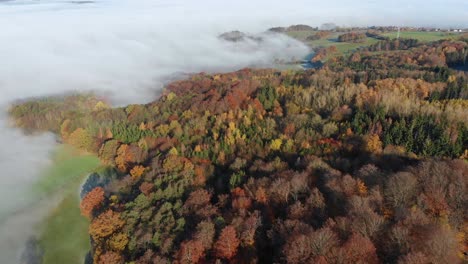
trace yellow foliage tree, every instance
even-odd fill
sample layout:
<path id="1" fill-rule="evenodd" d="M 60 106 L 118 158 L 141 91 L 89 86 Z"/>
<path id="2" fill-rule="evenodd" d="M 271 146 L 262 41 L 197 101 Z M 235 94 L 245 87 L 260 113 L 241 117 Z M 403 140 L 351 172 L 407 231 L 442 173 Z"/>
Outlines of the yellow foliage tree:
<path id="1" fill-rule="evenodd" d="M 66 119 L 62 124 L 60 128 L 61 135 L 64 140 L 67 140 L 70 134 L 70 125 L 71 121 L 68 119 Z"/>
<path id="2" fill-rule="evenodd" d="M 90 135 L 88 131 L 82 128 L 78 128 L 73 132 L 69 135 L 68 142 L 72 145 L 78 148 L 89 151 L 93 152 L 95 150 L 93 146 L 93 139 L 91 135 Z"/>
<path id="3" fill-rule="evenodd" d="M 217 162 L 220 164 L 225 164 L 226 160 L 226 156 L 224 152 L 225 151 L 220 151 L 218 156 L 217 158 Z"/>
<path id="4" fill-rule="evenodd" d="M 196 151 L 197 153 L 202 151 L 202 149 L 200 145 L 196 145 L 194 149 L 195 153 Z"/>
<path id="5" fill-rule="evenodd" d="M 158 134 L 159 134 L 164 137 L 167 136 L 170 131 L 170 129 L 169 125 L 165 124 L 163 124 L 157 127 L 156 128 L 155 132 Z"/>
<path id="6" fill-rule="evenodd" d="M 166 96 L 168 97 L 166 97 L 168 101 L 171 101 L 177 97 L 177 95 L 175 93 L 171 92 Z"/>
<path id="7" fill-rule="evenodd" d="M 107 109 L 110 107 L 107 104 L 101 101 L 98 101 L 94 107 L 94 109 L 92 110 L 97 111 L 105 109 Z"/>
<path id="8" fill-rule="evenodd" d="M 172 147 L 169 152 L 169 155 L 177 156 L 178 154 L 178 150 L 174 147 Z"/>
<path id="9" fill-rule="evenodd" d="M 456 80 L 456 76 L 454 75 L 450 75 L 448 79 L 448 81 L 449 83 L 457 81 Z"/>
<path id="10" fill-rule="evenodd" d="M 271 150 L 279 150 L 281 148 L 282 144 L 282 139 L 275 139 L 271 141 L 270 146 Z"/>
<path id="11" fill-rule="evenodd" d="M 109 246 L 114 250 L 119 251 L 123 251 L 127 245 L 129 241 L 128 237 L 126 234 L 122 233 L 117 233 L 113 235 L 109 241 Z"/>
<path id="12" fill-rule="evenodd" d="M 138 165 L 134 167 L 133 168 L 130 172 L 130 174 L 132 178 L 132 179 L 137 180 L 142 176 L 146 168 L 140 165 Z"/>
<path id="13" fill-rule="evenodd" d="M 105 138 L 107 139 L 111 139 L 113 138 L 113 134 L 110 128 L 106 128 L 105 134 Z"/>
<path id="14" fill-rule="evenodd" d="M 120 218 L 120 214 L 111 210 L 109 210 L 96 217 L 92 222 L 89 228 L 89 232 L 93 239 L 96 241 L 111 235 L 117 231 L 122 228 L 125 223 L 125 221 Z"/>
<path id="15" fill-rule="evenodd" d="M 364 147 L 365 151 L 367 151 L 371 153 L 381 153 L 382 151 L 382 147 L 383 145 L 378 135 L 376 134 L 371 134 L 373 135 L 366 136 L 364 139 Z"/>
<path id="16" fill-rule="evenodd" d="M 117 153 L 117 157 L 115 158 L 115 162 L 117 166 L 118 169 L 123 172 L 127 171 L 127 164 L 126 159 L 125 157 L 128 146 L 129 145 L 123 144 L 118 148 Z"/>
<path id="17" fill-rule="evenodd" d="M 367 187 L 364 182 L 359 179 L 357 181 L 357 191 L 360 196 L 366 196 L 368 191 Z"/>

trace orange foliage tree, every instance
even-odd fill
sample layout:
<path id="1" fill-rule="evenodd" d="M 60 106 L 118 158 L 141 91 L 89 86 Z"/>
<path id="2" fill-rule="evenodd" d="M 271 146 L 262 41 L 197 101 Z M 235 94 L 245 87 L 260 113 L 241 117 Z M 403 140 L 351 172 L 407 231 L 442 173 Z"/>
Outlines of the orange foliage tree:
<path id="1" fill-rule="evenodd" d="M 244 190 L 238 187 L 231 191 L 232 199 L 232 207 L 239 210 L 246 210 L 250 208 L 252 202 L 250 198 L 246 196 L 246 194 Z"/>
<path id="2" fill-rule="evenodd" d="M 367 187 L 364 182 L 359 179 L 357 181 L 357 191 L 360 196 L 366 196 L 368 192 Z"/>
<path id="3" fill-rule="evenodd" d="M 115 158 L 115 162 L 117 166 L 117 168 L 121 171 L 127 171 L 127 165 L 128 167 L 127 161 L 125 157 L 128 146 L 129 145 L 124 144 L 120 146 L 117 151 L 117 157 Z"/>
<path id="4" fill-rule="evenodd" d="M 195 168 L 195 172 L 194 183 L 195 185 L 202 186 L 205 184 L 207 176 L 206 177 L 206 172 L 204 168 L 205 167 L 200 166 L 196 166 Z"/>
<path id="5" fill-rule="evenodd" d="M 222 231 L 218 240 L 215 244 L 215 251 L 217 256 L 221 258 L 230 259 L 234 257 L 236 255 L 238 247 L 240 242 L 238 238 L 235 230 L 233 226 L 226 226 Z"/>
<path id="6" fill-rule="evenodd" d="M 82 200 L 80 204 L 80 206 L 81 214 L 86 217 L 90 218 L 92 214 L 93 211 L 98 208 L 103 204 L 104 200 L 104 189 L 101 187 L 97 187 L 88 193 L 86 195 Z"/>
<path id="7" fill-rule="evenodd" d="M 145 170 L 145 167 L 144 167 L 140 165 L 134 167 L 133 168 L 130 172 L 130 174 L 132 178 L 132 179 L 136 180 L 140 178 L 143 174 Z"/>
<path id="8" fill-rule="evenodd" d="M 257 202 L 262 203 L 267 203 L 268 199 L 267 193 L 263 187 L 259 187 L 256 192 L 255 194 L 255 198 Z"/>
<path id="9" fill-rule="evenodd" d="M 111 235 L 117 231 L 122 228 L 125 223 L 125 221 L 120 218 L 120 214 L 111 210 L 109 210 L 96 217 L 92 222 L 89 229 L 90 234 L 94 240 L 98 240 L 102 238 L 105 238 Z"/>

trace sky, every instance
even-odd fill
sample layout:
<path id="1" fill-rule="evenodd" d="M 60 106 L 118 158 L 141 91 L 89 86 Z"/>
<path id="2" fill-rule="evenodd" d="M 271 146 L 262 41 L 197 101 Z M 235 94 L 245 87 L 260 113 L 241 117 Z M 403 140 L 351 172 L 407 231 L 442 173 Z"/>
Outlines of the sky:
<path id="1" fill-rule="evenodd" d="M 229 71 L 251 66 L 270 67 L 275 58 L 283 59 L 302 58 L 310 50 L 299 42 L 281 35 L 263 35 L 265 41 L 261 44 L 251 41 L 235 44 L 223 42 L 217 38 L 218 34 L 236 29 L 252 33 L 261 33 L 270 27 L 297 24 L 316 26 L 329 22 L 342 26 L 392 25 L 403 26 L 468 27 L 468 1 L 455 0 L 435 1 L 376 1 L 366 0 L 362 1 L 260 0 L 97 0 L 91 3 L 75 4 L 80 1 L 38 0 L 0 0 L 0 155 L 0 259 L 0 263 L 15 263 L 22 246 L 41 217 L 36 210 L 24 210 L 32 206 L 38 208 L 28 195 L 29 189 L 40 176 L 40 171 L 46 167 L 55 144 L 53 136 L 49 134 L 28 137 L 10 126 L 5 112 L 9 104 L 19 99 L 75 91 L 96 91 L 107 96 L 117 105 L 148 102 L 155 99 L 166 81 L 181 73 L 193 73 L 202 71 L 215 72 Z"/>

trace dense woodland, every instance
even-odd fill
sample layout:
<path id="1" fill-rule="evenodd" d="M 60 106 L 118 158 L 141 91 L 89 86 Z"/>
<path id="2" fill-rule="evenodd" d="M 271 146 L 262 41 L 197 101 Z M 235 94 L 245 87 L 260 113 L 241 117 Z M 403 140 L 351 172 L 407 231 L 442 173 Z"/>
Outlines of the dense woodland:
<path id="1" fill-rule="evenodd" d="M 63 141 L 98 155 L 102 161 L 115 169 L 116 176 L 106 184 L 96 185 L 83 194 L 81 209 L 83 215 L 91 220 L 89 232 L 93 247 L 91 255 L 95 263 L 397 263 L 401 264 L 432 263 L 461 263 L 465 260 L 468 242 L 467 186 L 468 182 L 468 74 L 448 67 L 466 63 L 468 41 L 445 41 L 423 44 L 410 40 L 384 40 L 369 48 L 329 60 L 322 69 L 290 71 L 244 69 L 236 72 L 216 75 L 196 74 L 189 79 L 170 83 L 160 98 L 150 104 L 113 108 L 91 95 L 77 95 L 20 102 L 9 111 L 17 124 L 28 132 L 53 131 Z"/>
<path id="2" fill-rule="evenodd" d="M 365 33 L 361 32 L 350 32 L 348 33 L 343 34 L 339 36 L 338 37 L 338 41 L 341 42 L 345 42 L 358 43 L 363 42 L 366 40 L 367 36 Z"/>
<path id="3" fill-rule="evenodd" d="M 307 37 L 306 40 L 311 41 L 315 40 L 324 39 L 330 36 L 332 32 L 330 31 L 319 31 Z"/>

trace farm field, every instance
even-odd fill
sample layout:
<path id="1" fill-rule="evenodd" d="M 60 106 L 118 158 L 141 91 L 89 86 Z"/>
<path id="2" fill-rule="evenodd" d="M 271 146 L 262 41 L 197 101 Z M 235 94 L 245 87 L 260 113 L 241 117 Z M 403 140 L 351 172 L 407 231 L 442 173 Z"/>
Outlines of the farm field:
<path id="1" fill-rule="evenodd" d="M 370 37 L 366 38 L 364 42 L 360 43 L 338 42 L 337 40 L 339 35 L 346 33 L 344 32 L 335 32 L 326 38 L 317 40 L 307 40 L 307 37 L 311 36 L 319 31 L 305 31 L 290 31 L 286 32 L 287 35 L 303 42 L 312 48 L 325 47 L 336 46 L 338 51 L 335 55 L 348 53 L 358 48 L 371 45 L 379 41 L 379 40 Z M 436 41 L 442 39 L 453 39 L 459 35 L 455 33 L 439 32 L 431 32 L 409 31 L 403 31 L 399 33 L 401 38 L 412 38 L 424 42 Z M 383 36 L 391 38 L 397 38 L 397 32 L 390 32 L 382 34 Z M 331 57 L 333 56 L 328 56 L 327 59 Z"/>
<path id="2" fill-rule="evenodd" d="M 426 42 L 435 41 L 442 39 L 453 39 L 458 36 L 458 34 L 443 32 L 430 32 L 408 31 L 402 31 L 404 32 L 400 32 L 400 38 L 411 38 L 416 39 L 420 41 Z M 397 32 L 389 32 L 391 33 L 386 33 L 382 35 L 388 37 L 392 38 L 396 38 L 397 36 Z"/>

